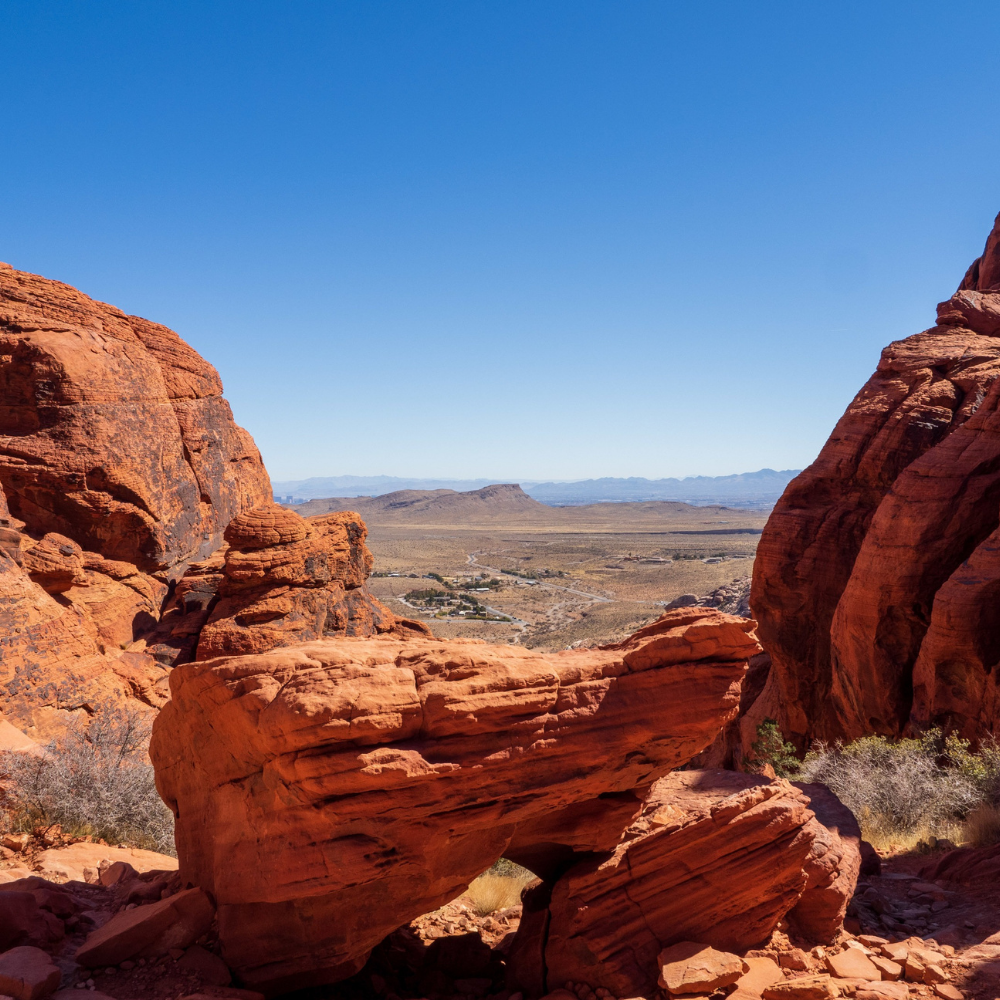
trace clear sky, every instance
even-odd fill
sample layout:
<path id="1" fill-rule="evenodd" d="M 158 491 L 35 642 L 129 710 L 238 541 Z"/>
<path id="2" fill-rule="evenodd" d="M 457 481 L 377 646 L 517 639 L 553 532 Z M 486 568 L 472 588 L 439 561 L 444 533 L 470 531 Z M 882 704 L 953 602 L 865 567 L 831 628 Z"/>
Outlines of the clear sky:
<path id="1" fill-rule="evenodd" d="M 218 367 L 238 420 L 254 434 L 274 479 L 345 474 L 532 479 L 720 474 L 807 465 L 889 341 L 924 329 L 980 250 L 1000 205 L 1000 6 L 988 3 L 671 3 L 666 0 L 412 0 L 164 2 L 6 0 L 0 6 L 2 108 L 0 258 L 171 326 Z"/>

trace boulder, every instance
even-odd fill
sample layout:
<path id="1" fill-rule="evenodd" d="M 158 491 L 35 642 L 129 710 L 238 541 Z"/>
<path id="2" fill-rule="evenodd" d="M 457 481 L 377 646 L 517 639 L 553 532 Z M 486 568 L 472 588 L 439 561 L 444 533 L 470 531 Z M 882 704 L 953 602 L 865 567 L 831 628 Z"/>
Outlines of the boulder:
<path id="1" fill-rule="evenodd" d="M 720 951 L 701 943 L 683 941 L 662 950 L 656 958 L 660 970 L 658 985 L 672 995 L 699 993 L 710 993 L 719 988 L 735 984 L 744 972 L 744 961 L 737 955 Z"/>
<path id="2" fill-rule="evenodd" d="M 123 861 L 138 872 L 161 871 L 175 871 L 179 865 L 176 858 L 156 852 L 138 848 L 120 848 L 90 843 L 80 842 L 62 847 L 45 850 L 36 857 L 36 865 L 40 874 L 83 882 L 88 881 L 87 872 L 93 872 L 95 880 L 102 863 L 111 864 Z"/>
<path id="3" fill-rule="evenodd" d="M 762 996 L 764 989 L 776 983 L 783 981 L 784 977 L 781 968 L 773 958 L 766 956 L 748 956 L 742 960 L 746 970 L 737 981 L 736 987 L 742 998 L 748 995 L 758 997 Z"/>
<path id="4" fill-rule="evenodd" d="M 905 983 L 895 982 L 869 982 L 857 988 L 854 994 L 856 1000 L 907 1000 L 910 995 L 909 989 Z"/>
<path id="5" fill-rule="evenodd" d="M 185 949 L 210 929 L 214 915 L 214 908 L 208 896 L 200 888 L 191 888 L 155 903 L 120 911 L 106 923 L 91 933 L 76 952 L 76 962 L 90 968 L 113 965 L 134 957 L 150 957 L 166 954 L 173 949 Z"/>
<path id="6" fill-rule="evenodd" d="M 0 715 L 0 753 L 28 753 L 39 757 L 44 754 L 42 747 Z M 22 852 L 24 841 L 19 839 L 27 835 L 15 835 L 7 834 L 2 839 L 2 844 L 9 849 Z"/>
<path id="7" fill-rule="evenodd" d="M 789 914 L 789 920 L 801 936 L 808 940 L 828 943 L 834 940 L 842 928 L 846 910 L 856 887 L 862 863 L 862 845 L 860 829 L 854 814 L 824 785 L 819 783 L 794 783 L 807 796 L 818 825 L 809 858 L 804 867 L 809 879 L 806 889 Z"/>
<path id="8" fill-rule="evenodd" d="M 833 1000 L 840 995 L 840 988 L 830 976 L 821 974 L 778 982 L 765 988 L 762 995 L 764 1000 Z"/>
<path id="9" fill-rule="evenodd" d="M 868 957 L 872 963 L 879 971 L 882 981 L 896 981 L 900 979 L 903 973 L 903 967 L 898 963 L 888 958 L 882 956 L 872 955 Z"/>
<path id="10" fill-rule="evenodd" d="M 63 923 L 50 912 L 40 906 L 34 894 L 29 891 L 18 891 L 23 880 L 0 885 L 0 950 L 30 943 L 36 945 L 52 945 L 61 940 L 64 935 Z"/>
<path id="11" fill-rule="evenodd" d="M 129 706 L 150 714 L 166 700 L 166 665 L 143 651 L 144 635 L 156 626 L 169 582 L 180 576 L 189 562 L 209 555 L 222 544 L 222 532 L 234 516 L 270 498 L 269 480 L 251 438 L 234 423 L 215 371 L 172 331 L 93 300 L 70 287 L 0 264 L 0 701 L 13 724 L 44 743 L 99 706 Z"/>
<path id="12" fill-rule="evenodd" d="M 861 951 L 853 948 L 845 948 L 842 952 L 825 956 L 825 960 L 828 970 L 836 977 L 844 979 L 860 979 L 866 981 L 881 981 L 880 969 Z"/>
<path id="13" fill-rule="evenodd" d="M 232 980 L 229 969 L 219 957 L 198 945 L 191 945 L 177 962 L 177 969 L 198 978 L 202 983 L 213 986 L 222 987 L 229 986 Z"/>
<path id="14" fill-rule="evenodd" d="M 949 983 L 936 983 L 933 987 L 934 994 L 943 1000 L 964 1000 L 964 995 L 960 990 Z"/>
<path id="15" fill-rule="evenodd" d="M 826 872 L 829 891 L 843 894 L 834 910 L 842 915 L 856 883 L 831 877 L 841 867 L 857 876 L 858 853 L 815 818 L 807 794 L 783 780 L 729 771 L 693 770 L 675 772 L 654 783 L 639 814 L 612 851 L 595 855 L 569 868 L 552 886 L 547 922 L 521 925 L 518 939 L 544 927 L 544 961 L 549 985 L 576 978 L 602 984 L 616 996 L 647 994 L 654 986 L 655 957 L 663 947 L 686 941 L 697 941 L 737 953 L 763 944 L 781 920 L 798 909 L 807 893 L 816 891 L 816 868 Z M 824 923 L 827 942 L 841 929 Z"/>
<path id="16" fill-rule="evenodd" d="M 41 1000 L 54 992 L 61 982 L 62 974 L 47 953 L 36 947 L 20 946 L 0 954 L 0 995 L 5 995 L 18 1000 Z"/>
<path id="17" fill-rule="evenodd" d="M 970 268 L 953 298 L 939 306 L 936 326 L 886 347 L 874 375 L 853 400 L 815 462 L 790 483 L 768 520 L 755 559 L 751 602 L 772 666 L 764 699 L 774 706 L 783 732 L 804 748 L 812 739 L 848 740 L 873 732 L 892 736 L 937 725 L 972 739 L 993 732 L 1000 723 L 1000 697 L 994 665 L 1000 657 L 1000 405 L 1000 338 L 996 320 L 1000 312 L 1000 274 L 997 269 L 1000 217 L 982 255 Z"/>
<path id="18" fill-rule="evenodd" d="M 210 892 L 217 901 L 222 957 L 247 985 L 284 990 L 341 979 L 360 969 L 370 949 L 396 927 L 451 900 L 502 854 L 549 878 L 566 867 L 576 852 L 611 851 L 639 809 L 644 789 L 704 748 L 736 709 L 747 660 L 758 651 L 752 622 L 706 609 L 670 612 L 621 644 L 550 654 L 468 641 L 386 637 L 329 639 L 275 649 L 267 653 L 197 661 L 176 667 L 170 677 L 172 697 L 156 720 L 151 748 L 159 791 L 176 815 L 181 878 Z"/>
<path id="19" fill-rule="evenodd" d="M 200 661 L 218 656 L 265 652 L 275 647 L 332 636 L 367 636 L 386 633 L 398 635 L 431 635 L 425 624 L 398 619 L 368 592 L 365 582 L 372 571 L 373 558 L 365 543 L 367 528 L 357 513 L 339 512 L 307 518 L 271 502 L 237 516 L 225 530 L 227 548 L 218 587 L 218 598 L 199 634 L 196 657 Z"/>
<path id="20" fill-rule="evenodd" d="M 116 673 L 115 663 L 124 654 L 120 648 L 109 650 L 101 640 L 98 625 L 90 615 L 62 595 L 52 596 L 24 568 L 22 523 L 10 516 L 3 491 L 0 487 L 0 526 L 0 530 L 17 539 L 16 547 L 0 547 L 0 695 L 8 723 L 44 743 L 95 705 L 134 703 L 129 685 Z"/>
<path id="21" fill-rule="evenodd" d="M 965 884 L 994 882 L 1000 875 L 1000 843 L 979 848 L 971 847 L 956 848 L 940 855 L 931 862 L 921 868 L 919 874 L 926 881 L 933 882 L 943 879 Z"/>

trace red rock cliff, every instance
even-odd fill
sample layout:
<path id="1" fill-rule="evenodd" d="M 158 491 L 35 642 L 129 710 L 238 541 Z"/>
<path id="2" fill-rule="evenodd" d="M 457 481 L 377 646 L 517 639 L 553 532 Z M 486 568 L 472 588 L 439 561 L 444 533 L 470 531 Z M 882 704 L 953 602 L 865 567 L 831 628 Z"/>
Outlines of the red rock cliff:
<path id="1" fill-rule="evenodd" d="M 980 258 L 971 266 L 954 297 L 939 305 L 936 326 L 885 348 L 876 371 L 845 412 L 816 461 L 790 484 L 765 527 L 755 563 L 751 607 L 773 664 L 763 700 L 777 709 L 784 730 L 801 744 L 812 738 L 852 738 L 871 731 L 897 735 L 909 726 L 946 725 L 971 736 L 995 730 L 1000 720 L 995 668 L 1000 657 L 1000 382 L 1000 216 Z"/>
<path id="2" fill-rule="evenodd" d="M 72 287 L 0 264 L 0 480 L 12 513 L 33 533 L 57 532 L 110 559 L 127 561 L 145 572 L 171 574 L 178 565 L 207 556 L 221 545 L 223 531 L 236 514 L 271 498 L 269 479 L 250 435 L 234 423 L 217 371 L 170 329 L 91 299 Z"/>
<path id="3" fill-rule="evenodd" d="M 234 423 L 216 371 L 171 330 L 93 300 L 69 286 L 0 265 L 0 708 L 17 724 L 43 739 L 77 717 L 102 707 L 130 705 L 151 712 L 167 699 L 167 662 L 158 662 L 143 649 L 143 640 L 157 624 L 169 586 L 191 560 L 206 557 L 222 545 L 224 528 L 240 513 L 270 499 L 269 481 L 251 437 Z"/>

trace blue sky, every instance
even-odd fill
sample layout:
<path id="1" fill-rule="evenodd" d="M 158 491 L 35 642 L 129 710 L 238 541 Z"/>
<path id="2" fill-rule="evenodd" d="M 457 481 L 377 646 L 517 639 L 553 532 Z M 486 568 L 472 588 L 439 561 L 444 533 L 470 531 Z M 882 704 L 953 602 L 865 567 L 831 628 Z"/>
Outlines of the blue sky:
<path id="1" fill-rule="evenodd" d="M 566 0 L 124 3 L 8 1 L 0 7 L 3 154 L 0 158 L 0 258 L 171 326 L 218 367 L 238 420 L 254 434 L 274 479 L 345 474 L 545 480 L 611 475 L 661 477 L 800 467 L 811 461 L 888 342 L 926 327 L 980 250 L 1000 205 L 1000 104 L 994 99 L 1000 53 L 1000 7 L 983 3 L 687 3 Z"/>

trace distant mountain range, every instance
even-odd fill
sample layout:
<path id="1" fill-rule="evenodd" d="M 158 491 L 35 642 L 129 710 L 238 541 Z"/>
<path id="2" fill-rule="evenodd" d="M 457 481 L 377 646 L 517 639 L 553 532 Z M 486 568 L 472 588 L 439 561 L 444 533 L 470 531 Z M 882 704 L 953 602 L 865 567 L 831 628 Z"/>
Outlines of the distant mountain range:
<path id="1" fill-rule="evenodd" d="M 720 504 L 755 509 L 769 509 L 778 499 L 788 483 L 800 471 L 763 469 L 756 472 L 717 477 L 696 476 L 682 479 L 606 478 L 567 482 L 525 482 L 521 484 L 528 495 L 549 506 L 574 506 L 605 502 L 678 501 L 700 506 Z M 275 496 L 279 502 L 296 502 L 333 497 L 378 496 L 403 490 L 450 490 L 472 492 L 496 484 L 497 480 L 442 480 L 381 476 L 370 477 L 338 476 L 272 483 Z"/>
<path id="2" fill-rule="evenodd" d="M 525 489 L 532 497 L 547 505 L 576 505 L 603 502 L 679 501 L 699 506 L 720 504 L 758 509 L 770 508 L 779 498 L 787 485 L 801 470 L 776 470 L 764 469 L 756 472 L 717 477 L 698 476 L 681 479 L 672 478 L 653 480 L 635 477 L 625 478 L 605 478 L 571 482 L 526 483 Z"/>

